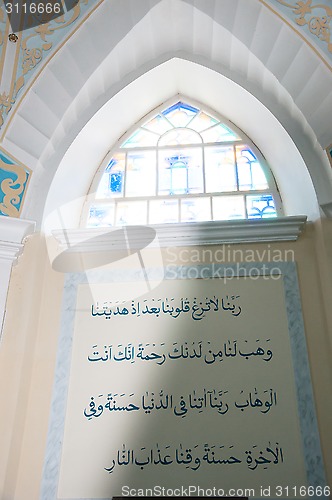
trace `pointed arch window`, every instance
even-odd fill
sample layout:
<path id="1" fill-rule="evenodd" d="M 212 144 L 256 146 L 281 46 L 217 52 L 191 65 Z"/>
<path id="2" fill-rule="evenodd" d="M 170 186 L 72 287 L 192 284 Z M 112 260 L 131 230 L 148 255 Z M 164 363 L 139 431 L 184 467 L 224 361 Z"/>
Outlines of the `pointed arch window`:
<path id="1" fill-rule="evenodd" d="M 84 219 L 88 227 L 209 221 L 215 220 L 258 219 L 276 217 L 282 214 L 281 200 L 273 175 L 260 151 L 241 130 L 217 114 L 179 100 L 166 107 L 158 109 L 118 143 L 97 172 L 90 191 L 93 195 L 86 208 Z"/>

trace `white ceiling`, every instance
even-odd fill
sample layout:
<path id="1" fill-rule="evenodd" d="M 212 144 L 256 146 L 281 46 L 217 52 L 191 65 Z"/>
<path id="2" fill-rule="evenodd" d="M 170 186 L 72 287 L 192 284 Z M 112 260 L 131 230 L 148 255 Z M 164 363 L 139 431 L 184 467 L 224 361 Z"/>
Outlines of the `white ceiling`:
<path id="1" fill-rule="evenodd" d="M 4 142 L 5 148 L 33 169 L 33 174 L 22 216 L 41 222 L 45 207 L 45 215 L 55 208 L 85 196 L 99 163 L 115 141 L 136 121 L 156 106 L 179 92 L 213 108 L 230 119 L 250 136 L 266 156 L 276 175 L 288 214 L 306 213 L 311 219 L 318 215 L 317 196 L 320 204 L 332 202 L 332 175 L 323 148 L 331 141 L 332 121 L 332 72 L 301 38 L 258 0 L 149 0 L 105 1 L 73 35 L 48 64 L 22 102 L 9 127 Z M 68 224 L 78 225 L 77 209 L 68 220 Z"/>

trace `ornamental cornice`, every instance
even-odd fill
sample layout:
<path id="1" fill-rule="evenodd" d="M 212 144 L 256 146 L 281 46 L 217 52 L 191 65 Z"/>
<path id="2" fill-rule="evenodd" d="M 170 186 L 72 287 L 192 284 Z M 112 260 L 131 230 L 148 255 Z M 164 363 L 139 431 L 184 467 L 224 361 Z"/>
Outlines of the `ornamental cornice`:
<path id="1" fill-rule="evenodd" d="M 248 243 L 261 242 L 296 241 L 303 230 L 307 221 L 307 216 L 290 216 L 267 219 L 253 220 L 237 220 L 213 221 L 190 223 L 165 224 L 146 226 L 130 226 L 130 249 L 142 249 L 148 239 L 150 247 L 170 247 Z M 51 231 L 57 243 L 59 250 L 69 252 L 94 252 L 112 250 L 123 250 L 128 238 L 123 238 L 123 231 L 126 231 L 126 225 L 122 228 L 118 227 L 114 228 L 62 229 Z M 151 239 L 149 230 L 153 230 L 157 237 Z"/>
<path id="2" fill-rule="evenodd" d="M 17 262 L 16 261 L 19 255 L 23 252 L 24 244 L 12 243 L 11 243 L 0 241 L 0 260 L 3 261 L 8 261 L 11 263 Z"/>
<path id="3" fill-rule="evenodd" d="M 22 252 L 23 251 L 25 239 L 35 231 L 35 222 L 26 220 L 0 216 L 0 233 L 1 237 L 0 242 L 0 260 L 9 261 L 14 263 Z"/>

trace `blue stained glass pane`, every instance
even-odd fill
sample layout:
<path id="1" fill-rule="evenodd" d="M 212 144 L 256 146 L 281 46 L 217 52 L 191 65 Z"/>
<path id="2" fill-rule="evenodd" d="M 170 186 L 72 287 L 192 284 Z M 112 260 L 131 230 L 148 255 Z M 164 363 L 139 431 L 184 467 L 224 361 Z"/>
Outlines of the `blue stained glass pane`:
<path id="1" fill-rule="evenodd" d="M 119 162 L 117 158 L 113 157 L 108 164 L 105 170 L 105 172 L 110 172 L 112 168 L 114 168 Z"/>
<path id="2" fill-rule="evenodd" d="M 110 189 L 112 193 L 120 193 L 122 192 L 123 182 L 123 173 L 121 172 L 115 172 L 117 173 L 112 173 L 110 176 Z"/>
<path id="3" fill-rule="evenodd" d="M 273 197 L 270 193 L 265 195 L 249 196 L 246 197 L 248 219 L 259 219 L 266 218 L 277 217 L 277 214 Z"/>
<path id="4" fill-rule="evenodd" d="M 264 172 L 262 168 L 258 162 L 256 157 L 252 151 L 248 146 L 242 145 L 236 147 L 236 159 L 238 172 L 239 184 L 239 190 L 249 190 L 268 189 L 268 184 Z"/>
<path id="5" fill-rule="evenodd" d="M 243 157 L 247 158 L 248 162 L 256 162 L 257 160 L 256 156 L 254 154 L 251 150 L 242 148 L 241 153 L 242 157 Z"/>
<path id="6" fill-rule="evenodd" d="M 105 227 L 114 225 L 114 204 L 102 205 L 97 204 L 90 207 L 87 225 L 87 227 Z"/>
<path id="7" fill-rule="evenodd" d="M 187 105 L 181 102 L 179 102 L 164 110 L 162 113 L 174 127 L 186 127 L 188 124 L 196 115 L 199 111 L 197 108 Z"/>
<path id="8" fill-rule="evenodd" d="M 195 107 L 189 105 L 180 101 L 175 104 L 171 106 L 162 112 L 163 115 L 166 115 L 176 110 L 181 110 L 181 109 L 192 112 L 194 114 L 198 113 L 199 111 L 199 109 Z"/>
<path id="9" fill-rule="evenodd" d="M 158 194 L 162 195 L 166 194 L 175 195 L 204 192 L 203 191 L 202 151 L 199 147 L 194 149 L 186 149 L 181 151 L 177 150 L 167 150 L 159 152 L 159 181 Z"/>
<path id="10" fill-rule="evenodd" d="M 101 199 L 115 197 L 113 196 L 119 197 L 123 195 L 124 181 L 125 159 L 125 154 L 121 153 L 117 153 L 112 157 L 107 166 L 99 184 L 96 195 L 96 199 Z"/>

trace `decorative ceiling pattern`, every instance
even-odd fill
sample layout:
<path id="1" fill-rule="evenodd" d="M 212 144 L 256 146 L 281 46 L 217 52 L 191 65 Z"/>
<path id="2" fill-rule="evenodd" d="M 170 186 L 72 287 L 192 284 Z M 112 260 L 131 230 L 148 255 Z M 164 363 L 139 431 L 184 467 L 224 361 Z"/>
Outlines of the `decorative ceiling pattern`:
<path id="1" fill-rule="evenodd" d="M 79 0 L 78 4 L 71 10 L 66 12 L 61 16 L 44 24 L 24 30 L 23 32 L 17 33 L 18 39 L 13 48 L 13 42 L 8 42 L 8 34 L 10 30 L 9 20 L 5 11 L 5 6 L 3 2 L 0 8 L 0 27 L 1 31 L 0 36 L 0 58 L 2 81 L 0 96 L 0 128 L 3 126 L 17 100 L 23 95 L 23 89 L 27 89 L 32 82 L 43 62 L 50 58 L 63 43 L 68 35 L 72 33 L 79 23 L 79 21 L 83 22 L 87 16 L 97 4 L 97 0 Z"/>
<path id="2" fill-rule="evenodd" d="M 271 4 L 279 5 L 281 11 L 295 23 L 297 27 L 302 28 L 304 35 L 317 44 L 318 44 L 320 49 L 330 56 L 332 55 L 332 41 L 331 36 L 332 22 L 332 10 L 331 1 L 307 0 L 303 1 L 287 0 L 270 0 Z"/>
<path id="3" fill-rule="evenodd" d="M 24 196 L 30 177 L 31 171 L 5 152 L 1 147 L 0 149 L 0 215 L 15 217 L 19 217 L 22 208 Z"/>

